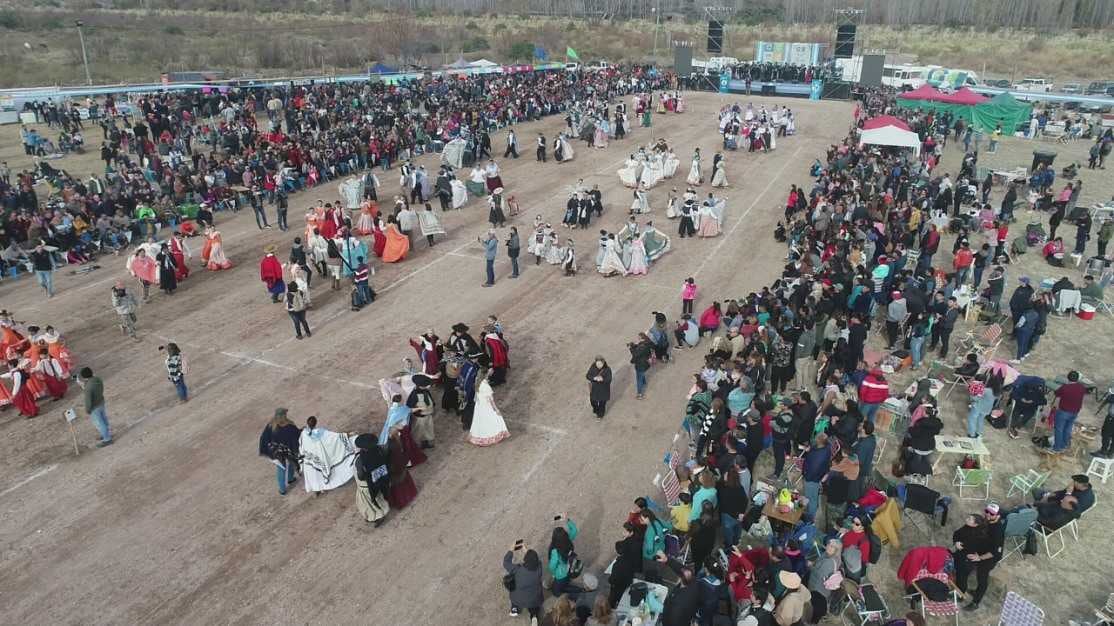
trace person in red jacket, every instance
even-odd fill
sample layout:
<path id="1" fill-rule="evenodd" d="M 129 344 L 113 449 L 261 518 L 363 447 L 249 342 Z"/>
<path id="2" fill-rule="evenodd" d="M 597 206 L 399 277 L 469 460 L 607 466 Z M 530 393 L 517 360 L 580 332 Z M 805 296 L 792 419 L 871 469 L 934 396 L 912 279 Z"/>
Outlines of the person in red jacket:
<path id="1" fill-rule="evenodd" d="M 963 241 L 953 257 L 953 267 L 955 271 L 955 283 L 957 287 L 961 286 L 965 283 L 974 260 L 974 256 L 967 241 Z"/>
<path id="2" fill-rule="evenodd" d="M 843 527 L 840 531 L 840 539 L 844 549 L 845 550 L 853 546 L 858 548 L 861 556 L 862 566 L 861 575 L 865 577 L 866 569 L 867 565 L 870 561 L 870 543 L 862 518 L 855 516 L 845 522 Z"/>
<path id="3" fill-rule="evenodd" d="M 890 397 L 888 384 L 881 369 L 874 367 L 865 377 L 859 388 L 859 410 L 867 421 L 874 423 L 876 413 L 881 404 Z"/>
<path id="4" fill-rule="evenodd" d="M 271 297 L 272 304 L 279 302 L 279 299 L 285 291 L 282 266 L 274 254 L 277 248 L 273 243 L 264 248 L 265 255 L 260 263 L 260 274 L 261 280 L 265 283 L 268 293 Z"/>

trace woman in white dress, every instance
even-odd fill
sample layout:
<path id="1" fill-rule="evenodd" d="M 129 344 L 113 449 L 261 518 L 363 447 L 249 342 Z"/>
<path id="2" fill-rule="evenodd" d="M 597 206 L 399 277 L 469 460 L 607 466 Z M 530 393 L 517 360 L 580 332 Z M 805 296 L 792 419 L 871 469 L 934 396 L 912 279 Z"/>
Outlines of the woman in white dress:
<path id="1" fill-rule="evenodd" d="M 670 178 L 674 177 L 679 166 L 679 159 L 671 148 L 667 153 L 664 159 L 663 170 L 663 178 Z"/>
<path id="2" fill-rule="evenodd" d="M 460 209 L 468 202 L 468 194 L 466 186 L 459 180 L 455 178 L 449 182 L 452 195 L 451 202 L 452 209 Z"/>
<path id="3" fill-rule="evenodd" d="M 648 270 L 648 266 L 644 244 L 641 240 L 636 238 L 631 243 L 631 258 L 628 273 L 632 275 L 645 275 Z"/>
<path id="4" fill-rule="evenodd" d="M 631 206 L 630 213 L 633 214 L 639 214 L 651 212 L 648 203 L 648 196 L 646 187 L 644 185 L 634 191 L 633 194 L 634 199 Z"/>
<path id="5" fill-rule="evenodd" d="M 702 184 L 703 180 L 700 168 L 700 153 L 698 147 L 694 152 L 690 168 L 690 171 L 686 180 L 687 183 L 692 186 L 698 186 Z"/>
<path id="6" fill-rule="evenodd" d="M 562 162 L 565 162 L 573 160 L 575 153 L 571 144 L 565 134 L 561 133 L 558 140 L 560 144 L 562 153 Z"/>
<path id="7" fill-rule="evenodd" d="M 487 191 L 485 174 L 483 169 L 478 163 L 470 170 L 469 179 L 467 185 L 467 189 L 473 196 L 482 197 L 486 195 Z"/>
<path id="8" fill-rule="evenodd" d="M 786 128 L 786 135 L 794 135 L 796 132 L 796 125 L 795 118 L 792 111 L 788 111 L 787 115 Z"/>
<path id="9" fill-rule="evenodd" d="M 677 189 L 673 188 L 669 196 L 666 211 L 666 217 L 669 219 L 674 219 L 680 216 L 679 207 L 679 200 L 677 196 Z"/>
<path id="10" fill-rule="evenodd" d="M 659 154 L 655 153 L 646 159 L 644 168 L 640 178 L 643 185 L 648 189 L 657 185 L 664 177 L 663 157 Z"/>
<path id="11" fill-rule="evenodd" d="M 493 392 L 486 374 L 476 387 L 474 398 L 475 404 L 471 427 L 466 439 L 475 446 L 490 446 L 502 441 L 510 436 L 503 417 L 495 405 L 493 396 Z"/>
<path id="12" fill-rule="evenodd" d="M 554 232 L 549 233 L 548 245 L 546 247 L 546 262 L 552 265 L 558 265 L 562 263 L 564 255 L 564 250 L 561 248 L 558 235 Z"/>
<path id="13" fill-rule="evenodd" d="M 710 199 L 703 203 L 699 211 L 699 224 L 697 227 L 697 233 L 700 237 L 705 238 L 718 236 L 721 232 L 721 224 L 722 214 L 718 209 L 722 201 Z"/>
<path id="14" fill-rule="evenodd" d="M 618 170 L 618 174 L 623 185 L 630 188 L 637 188 L 642 169 L 642 163 L 636 159 L 632 153 L 625 164 L 623 169 Z"/>
<path id="15" fill-rule="evenodd" d="M 613 235 L 609 237 L 608 244 L 605 251 L 603 260 L 598 271 L 605 276 L 611 276 L 617 274 L 623 276 L 627 275 L 627 270 L 622 261 L 618 248 L 618 242 Z"/>
<path id="16" fill-rule="evenodd" d="M 345 484 L 353 478 L 355 471 L 355 458 L 356 452 L 353 442 L 347 434 L 334 432 L 316 426 L 316 418 L 311 418 L 313 426 L 309 425 L 301 432 L 299 446 L 302 457 L 301 464 L 306 492 L 318 492 L 335 489 Z"/>
<path id="17" fill-rule="evenodd" d="M 721 158 L 716 164 L 711 183 L 712 187 L 724 187 L 728 186 L 725 170 L 725 159 Z"/>

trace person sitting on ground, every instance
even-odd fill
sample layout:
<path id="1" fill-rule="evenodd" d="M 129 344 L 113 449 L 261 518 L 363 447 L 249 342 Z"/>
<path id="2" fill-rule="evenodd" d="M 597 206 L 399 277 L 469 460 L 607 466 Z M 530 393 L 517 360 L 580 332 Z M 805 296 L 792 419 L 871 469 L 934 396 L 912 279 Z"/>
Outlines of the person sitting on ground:
<path id="1" fill-rule="evenodd" d="M 978 360 L 978 355 L 975 353 L 970 353 L 966 355 L 964 363 L 955 369 L 956 376 L 971 377 L 976 375 L 981 367 Z"/>
<path id="2" fill-rule="evenodd" d="M 1057 237 L 1045 244 L 1042 250 L 1042 255 L 1049 264 L 1058 267 L 1063 267 L 1064 249 L 1063 241 L 1061 237 Z"/>
<path id="3" fill-rule="evenodd" d="M 674 335 L 677 342 L 677 348 L 682 349 L 689 347 L 695 347 L 699 342 L 700 337 L 697 323 L 692 320 L 691 315 L 686 314 L 677 323 L 674 331 Z"/>

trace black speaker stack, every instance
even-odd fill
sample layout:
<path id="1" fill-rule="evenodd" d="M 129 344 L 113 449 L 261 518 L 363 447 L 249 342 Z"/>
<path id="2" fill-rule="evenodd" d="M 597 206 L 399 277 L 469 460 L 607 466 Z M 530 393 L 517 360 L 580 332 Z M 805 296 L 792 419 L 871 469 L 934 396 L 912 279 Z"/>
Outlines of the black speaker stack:
<path id="1" fill-rule="evenodd" d="M 834 58 L 851 58 L 853 55 L 856 36 L 856 24 L 838 24 L 836 41 L 834 53 Z"/>
<path id="2" fill-rule="evenodd" d="M 714 19 L 708 21 L 707 46 L 707 53 L 713 53 L 722 54 L 723 44 L 723 22 Z"/>

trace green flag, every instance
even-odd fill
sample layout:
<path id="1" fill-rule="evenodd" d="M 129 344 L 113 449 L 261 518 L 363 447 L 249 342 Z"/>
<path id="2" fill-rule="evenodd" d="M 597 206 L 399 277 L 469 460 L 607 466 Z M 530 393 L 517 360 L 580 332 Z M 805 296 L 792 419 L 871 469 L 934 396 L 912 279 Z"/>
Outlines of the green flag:
<path id="1" fill-rule="evenodd" d="M 566 57 L 570 59 L 579 61 L 579 57 L 576 51 L 572 47 L 567 47 L 566 53 Z"/>

